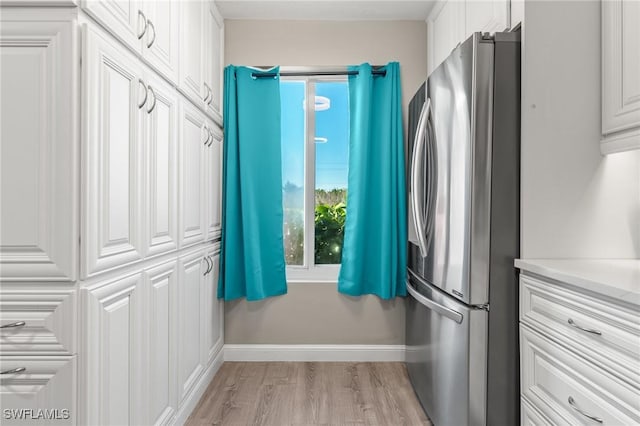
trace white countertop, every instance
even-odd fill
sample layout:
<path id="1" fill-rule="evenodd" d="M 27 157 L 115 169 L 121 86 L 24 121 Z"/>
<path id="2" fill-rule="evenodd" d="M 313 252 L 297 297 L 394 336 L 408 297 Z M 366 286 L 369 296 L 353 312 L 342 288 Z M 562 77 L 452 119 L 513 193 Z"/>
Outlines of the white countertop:
<path id="1" fill-rule="evenodd" d="M 550 259 L 515 259 L 515 266 L 520 269 L 559 281 L 600 294 L 631 303 L 640 305 L 640 259 Z"/>

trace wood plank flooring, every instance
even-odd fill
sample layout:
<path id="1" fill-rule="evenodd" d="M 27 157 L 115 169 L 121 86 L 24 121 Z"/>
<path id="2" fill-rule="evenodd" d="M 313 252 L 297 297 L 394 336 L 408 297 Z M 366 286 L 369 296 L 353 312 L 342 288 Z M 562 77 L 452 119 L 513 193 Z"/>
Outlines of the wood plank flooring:
<path id="1" fill-rule="evenodd" d="M 403 363 L 299 362 L 224 362 L 186 423 L 187 426 L 222 425 L 272 425 L 276 426 L 295 425 L 431 425 L 413 391 Z"/>

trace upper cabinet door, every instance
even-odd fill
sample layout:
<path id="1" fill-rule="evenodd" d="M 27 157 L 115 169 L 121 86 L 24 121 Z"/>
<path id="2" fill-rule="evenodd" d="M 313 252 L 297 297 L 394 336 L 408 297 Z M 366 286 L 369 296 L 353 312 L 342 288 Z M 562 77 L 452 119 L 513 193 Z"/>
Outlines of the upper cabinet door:
<path id="1" fill-rule="evenodd" d="M 454 1 L 444 1 L 435 5 L 427 20 L 428 36 L 428 73 L 430 74 L 440 63 L 446 59 L 457 44 L 464 40 L 464 2 Z"/>
<path id="2" fill-rule="evenodd" d="M 465 36 L 467 37 L 476 32 L 487 32 L 491 33 L 503 31 L 509 27 L 510 16 L 509 9 L 510 0 L 488 0 L 486 1 L 467 1 L 465 5 Z"/>
<path id="3" fill-rule="evenodd" d="M 640 149 L 640 2 L 629 0 L 602 1 L 602 59 L 603 63 L 602 86 L 603 93 L 602 132 L 605 136 L 602 146 L 603 153 L 607 153 L 635 149 Z"/>
<path id="4" fill-rule="evenodd" d="M 205 102 L 207 106 L 207 112 L 213 116 L 220 126 L 222 126 L 222 113 L 221 109 L 222 101 L 222 72 L 224 41 L 224 24 L 223 19 L 218 13 L 213 1 L 208 9 L 206 26 L 205 45 L 205 56 L 206 70 L 205 79 L 206 87 Z"/>
<path id="5" fill-rule="evenodd" d="M 18 10 L 2 10 L 2 24 L 0 28 L 0 84 L 2 88 L 0 120 L 0 147 L 2 154 L 0 158 L 0 258 L 1 280 L 26 281 L 72 281 L 76 279 L 78 234 L 77 224 L 78 182 L 79 167 L 77 159 L 78 147 L 75 114 L 78 89 L 75 70 L 77 54 L 73 40 L 75 22 L 56 19 L 60 13 L 52 12 L 48 17 L 53 22 L 26 20 Z"/>
<path id="6" fill-rule="evenodd" d="M 86 38 L 84 57 L 86 62 L 84 76 L 83 113 L 84 162 L 83 213 L 83 251 L 82 274 L 84 278 L 100 272 L 118 267 L 141 258 L 141 183 L 143 177 L 141 155 L 141 122 L 149 97 L 149 92 L 141 77 L 141 64 L 112 39 L 97 29 L 85 27 Z"/>
<path id="7" fill-rule="evenodd" d="M 178 84 L 179 58 L 179 39 L 180 35 L 179 28 L 179 2 L 163 0 L 164 1 L 148 1 L 143 3 L 144 7 L 144 11 L 147 21 L 147 30 L 142 39 L 143 44 L 142 48 L 143 56 L 147 60 L 162 74 L 172 81 Z"/>
<path id="8" fill-rule="evenodd" d="M 144 108 L 146 127 L 145 125 L 146 141 L 145 147 L 146 167 L 145 192 L 146 204 L 144 222 L 146 247 L 145 256 L 151 256 L 177 249 L 178 210 L 177 189 L 178 99 L 176 91 L 163 80 L 151 72 L 145 73 L 144 81 L 147 85 L 149 99 Z"/>
<path id="9" fill-rule="evenodd" d="M 181 248 L 204 241 L 206 231 L 204 221 L 206 192 L 206 172 L 205 148 L 211 141 L 209 126 L 205 124 L 205 115 L 195 108 L 188 101 L 181 101 L 179 152 L 180 210 L 179 230 Z"/>
<path id="10" fill-rule="evenodd" d="M 206 156 L 207 160 L 206 168 L 207 206 L 207 214 L 206 218 L 207 230 L 207 238 L 211 240 L 221 237 L 221 198 L 222 190 L 221 186 L 222 178 L 222 153 L 223 145 L 221 132 L 214 126 L 211 133 L 211 142 L 208 143 Z"/>
<path id="11" fill-rule="evenodd" d="M 184 1 L 180 3 L 181 18 L 180 23 L 181 28 L 180 35 L 180 80 L 179 85 L 186 95 L 199 105 L 202 105 L 205 98 L 204 79 L 205 68 L 203 58 L 204 48 L 203 37 L 206 14 L 205 7 L 208 8 L 208 3 L 201 1 Z"/>
<path id="12" fill-rule="evenodd" d="M 142 1 L 138 0 L 82 0 L 83 9 L 101 23 L 118 38 L 135 50 L 139 50 L 141 45 L 140 40 L 149 29 L 147 23 L 147 18 L 142 8 Z"/>

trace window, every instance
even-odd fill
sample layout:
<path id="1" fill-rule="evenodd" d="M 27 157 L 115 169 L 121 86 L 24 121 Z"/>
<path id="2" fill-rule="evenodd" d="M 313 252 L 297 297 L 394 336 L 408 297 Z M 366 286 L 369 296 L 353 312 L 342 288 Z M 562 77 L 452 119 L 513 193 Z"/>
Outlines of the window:
<path id="1" fill-rule="evenodd" d="M 284 220 L 283 226 L 288 280 L 336 280 L 341 259 L 346 211 L 349 129 L 349 109 L 348 84 L 345 78 L 281 79 L 282 156 Z"/>

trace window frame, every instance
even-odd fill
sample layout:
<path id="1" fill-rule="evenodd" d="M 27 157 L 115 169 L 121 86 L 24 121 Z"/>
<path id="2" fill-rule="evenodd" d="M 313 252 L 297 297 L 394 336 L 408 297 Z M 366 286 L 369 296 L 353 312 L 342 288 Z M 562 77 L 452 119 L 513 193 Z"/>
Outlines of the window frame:
<path id="1" fill-rule="evenodd" d="M 315 113 L 316 84 L 324 82 L 344 82 L 348 84 L 347 76 L 336 75 L 338 76 L 290 76 L 280 77 L 280 81 L 305 82 L 305 97 L 306 101 L 305 124 L 304 167 L 304 234 L 303 265 L 286 265 L 287 282 L 303 283 L 307 282 L 320 283 L 333 283 L 337 282 L 341 264 L 315 264 L 315 221 L 316 149 L 315 140 L 316 136 Z"/>

